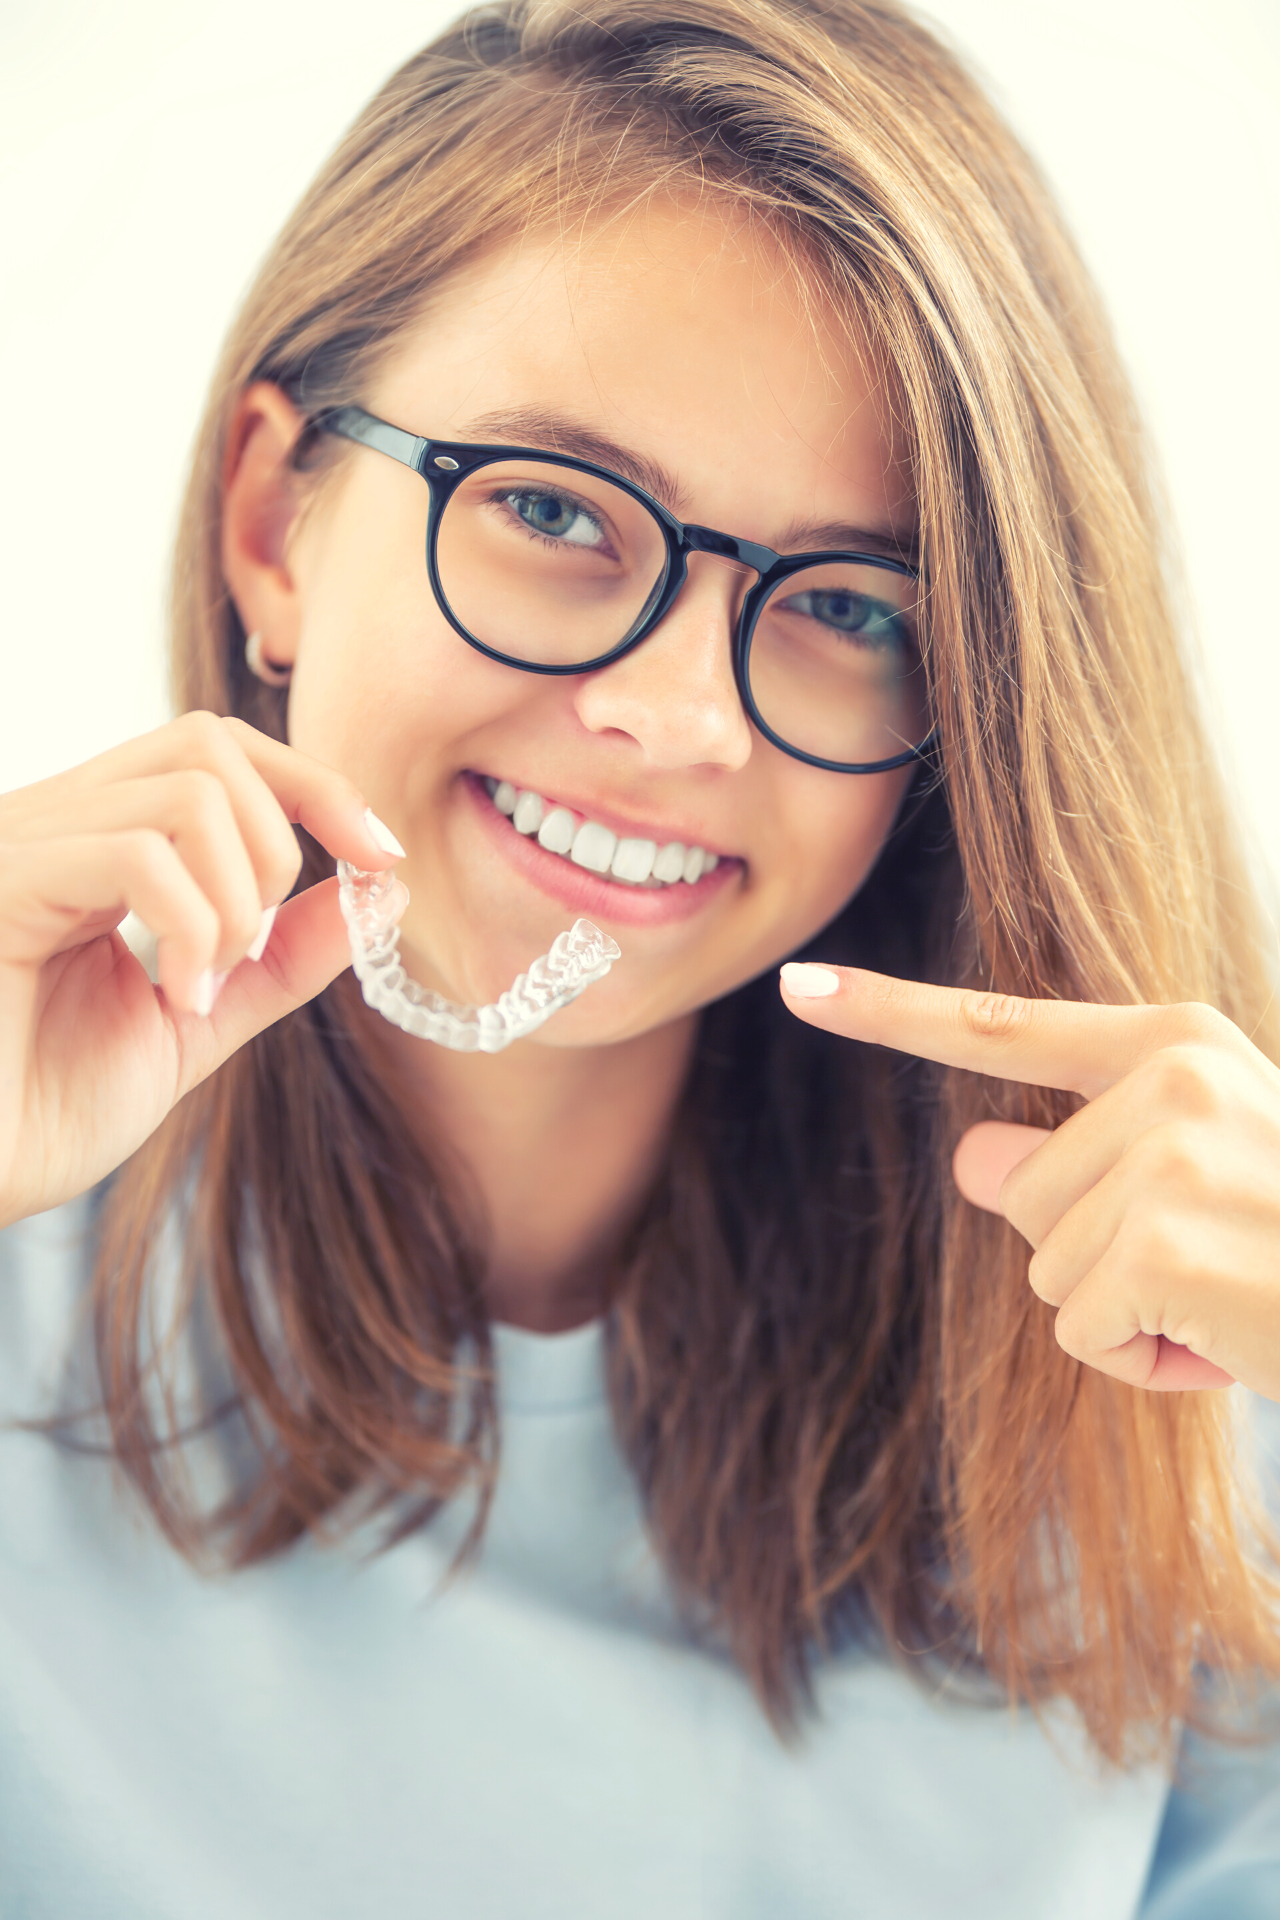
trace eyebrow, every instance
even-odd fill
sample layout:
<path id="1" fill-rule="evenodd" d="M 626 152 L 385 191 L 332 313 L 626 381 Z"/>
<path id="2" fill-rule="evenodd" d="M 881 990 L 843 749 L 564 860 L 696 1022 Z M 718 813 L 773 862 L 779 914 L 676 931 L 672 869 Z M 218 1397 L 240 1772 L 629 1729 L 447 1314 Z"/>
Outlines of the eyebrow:
<path id="1" fill-rule="evenodd" d="M 653 496 L 678 517 L 685 497 L 673 475 L 665 467 L 567 417 L 534 406 L 509 410 L 497 410 L 474 419 L 469 430 L 483 440 L 490 435 L 501 435 L 510 443 L 544 447 L 549 451 L 580 458 L 616 471 Z"/>
<path id="2" fill-rule="evenodd" d="M 669 469 L 577 421 L 534 405 L 509 409 L 499 409 L 476 417 L 464 431 L 467 437 L 483 443 L 493 435 L 508 445 L 521 445 L 579 458 L 615 471 L 661 502 L 676 518 L 683 518 L 688 496 Z M 809 551 L 866 549 L 916 565 L 920 545 L 914 529 L 896 529 L 887 522 L 876 528 L 847 523 L 796 520 L 787 529 L 775 551 L 786 553 Z"/>
<path id="3" fill-rule="evenodd" d="M 889 526 L 879 529 L 844 523 L 799 522 L 787 529 L 777 550 L 785 554 L 823 550 L 853 551 L 866 550 L 916 566 L 919 561 L 919 541 L 916 532 L 906 529 L 896 530 Z"/>

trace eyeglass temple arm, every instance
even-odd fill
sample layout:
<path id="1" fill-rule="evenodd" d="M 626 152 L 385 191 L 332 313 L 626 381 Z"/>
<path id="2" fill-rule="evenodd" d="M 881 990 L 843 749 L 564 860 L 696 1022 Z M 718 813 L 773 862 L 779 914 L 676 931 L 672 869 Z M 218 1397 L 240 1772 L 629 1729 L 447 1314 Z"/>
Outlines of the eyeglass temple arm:
<path id="1" fill-rule="evenodd" d="M 354 405 L 329 410 L 315 417 L 313 424 L 317 430 L 330 432 L 376 450 L 417 471 L 422 473 L 424 458 L 432 442 L 385 422 Z"/>

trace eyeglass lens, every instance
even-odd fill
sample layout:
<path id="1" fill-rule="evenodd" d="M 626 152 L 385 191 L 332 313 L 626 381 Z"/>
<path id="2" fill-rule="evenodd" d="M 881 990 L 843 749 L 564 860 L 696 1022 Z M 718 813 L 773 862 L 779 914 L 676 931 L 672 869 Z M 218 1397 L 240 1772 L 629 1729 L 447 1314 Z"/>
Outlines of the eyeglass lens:
<path id="1" fill-rule="evenodd" d="M 615 485 L 556 463 L 521 458 L 496 462 L 474 471 L 453 491 L 440 521 L 436 552 L 441 587 L 454 615 L 474 638 L 495 651 L 529 664 L 569 667 L 606 655 L 635 632 L 665 585 L 669 561 L 664 531 L 645 505 Z M 780 740 L 820 759 L 871 764 L 922 744 L 930 729 L 916 623 L 917 583 L 908 576 L 869 564 L 841 561 L 807 567 L 778 581 L 755 621 L 747 666 L 748 684 L 761 717 Z"/>

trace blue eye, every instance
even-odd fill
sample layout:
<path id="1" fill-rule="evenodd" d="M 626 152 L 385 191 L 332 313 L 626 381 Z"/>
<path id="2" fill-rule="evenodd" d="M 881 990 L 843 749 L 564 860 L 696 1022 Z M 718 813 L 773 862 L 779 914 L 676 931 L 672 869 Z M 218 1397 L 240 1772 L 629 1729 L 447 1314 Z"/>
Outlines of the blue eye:
<path id="1" fill-rule="evenodd" d="M 522 489 L 504 494 L 502 499 L 531 531 L 551 541 L 583 547 L 601 548 L 606 544 L 604 533 L 599 524 L 578 501 L 560 494 L 543 490 Z"/>
<path id="2" fill-rule="evenodd" d="M 906 646 L 908 639 L 900 610 L 887 603 L 847 589 L 818 589 L 814 588 L 788 597 L 784 604 L 788 609 L 814 619 L 841 635 L 858 636 L 874 646 Z"/>

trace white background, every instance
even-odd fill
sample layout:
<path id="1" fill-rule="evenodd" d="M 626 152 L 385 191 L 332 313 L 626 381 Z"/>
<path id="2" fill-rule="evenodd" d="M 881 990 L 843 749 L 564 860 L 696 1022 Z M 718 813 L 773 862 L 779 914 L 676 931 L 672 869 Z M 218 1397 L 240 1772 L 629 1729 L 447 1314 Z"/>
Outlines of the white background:
<path id="1" fill-rule="evenodd" d="M 0 337 L 5 431 L 0 477 L 0 791 L 25 784 L 161 722 L 169 713 L 162 650 L 165 575 L 184 466 L 222 333 L 264 250 L 326 153 L 383 78 L 459 10 L 453 0 L 220 0 L 218 7 L 162 0 L 9 0 L 0 12 Z M 1168 480 L 1208 662 L 1217 735 L 1262 867 L 1280 871 L 1280 622 L 1277 618 L 1280 488 L 1280 5 L 1277 0 L 936 0 L 927 17 L 969 57 L 1048 173 L 1107 300 Z"/>

